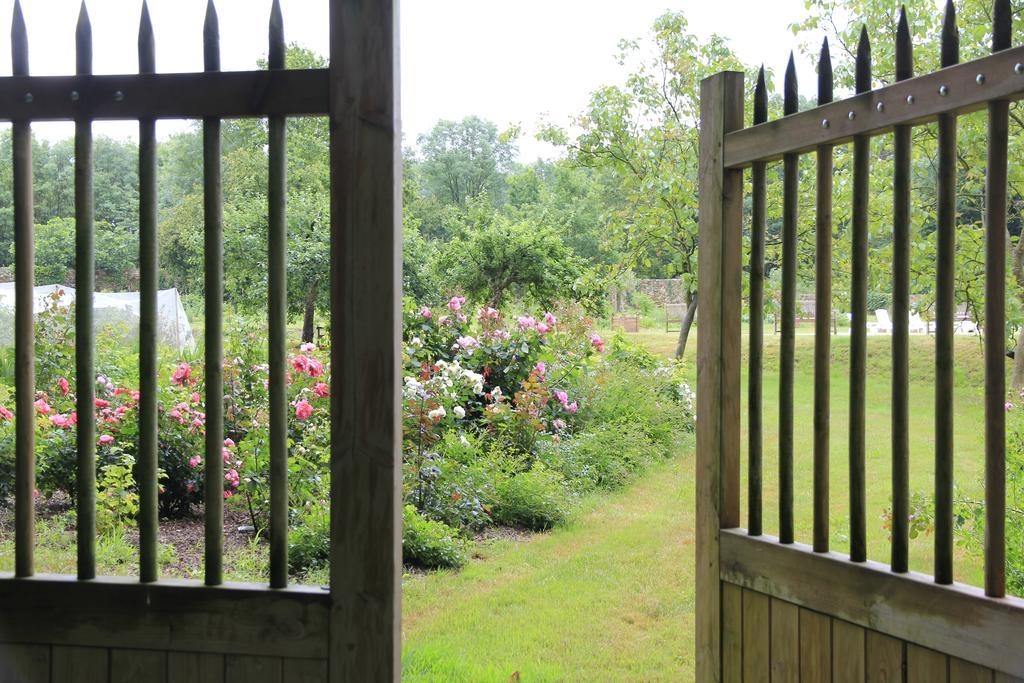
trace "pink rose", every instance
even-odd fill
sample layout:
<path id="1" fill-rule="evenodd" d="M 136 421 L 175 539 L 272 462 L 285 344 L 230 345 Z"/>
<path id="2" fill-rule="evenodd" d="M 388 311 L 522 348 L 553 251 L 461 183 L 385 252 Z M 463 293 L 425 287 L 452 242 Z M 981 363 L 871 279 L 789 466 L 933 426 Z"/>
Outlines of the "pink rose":
<path id="1" fill-rule="evenodd" d="M 70 428 L 73 424 L 69 416 L 61 414 L 58 414 L 49 416 L 49 420 L 52 426 L 66 428 Z"/>
<path id="2" fill-rule="evenodd" d="M 590 339 L 592 346 L 599 352 L 603 352 L 605 347 L 605 343 L 600 336 L 596 334 L 591 334 Z"/>
<path id="3" fill-rule="evenodd" d="M 202 459 L 200 455 L 195 455 L 189 459 L 189 466 L 194 469 L 199 467 L 202 463 Z"/>
<path id="4" fill-rule="evenodd" d="M 106 408 L 110 405 L 109 401 L 102 399 L 94 399 L 94 403 L 97 408 Z"/>
<path id="5" fill-rule="evenodd" d="M 434 315 L 429 307 L 423 306 L 420 311 L 420 315 L 425 319 L 429 319 Z"/>
<path id="6" fill-rule="evenodd" d="M 466 301 L 465 297 L 453 296 L 448 303 L 448 308 L 453 312 L 460 311 L 462 306 Z"/>
<path id="7" fill-rule="evenodd" d="M 568 396 L 566 392 L 561 390 L 556 390 L 554 393 L 557 400 L 565 407 L 568 403 Z"/>
<path id="8" fill-rule="evenodd" d="M 318 377 L 324 374 L 324 367 L 322 363 L 314 359 L 309 359 L 308 361 L 307 372 L 310 377 Z"/>
<path id="9" fill-rule="evenodd" d="M 329 388 L 327 384 L 321 382 L 315 385 L 313 389 L 314 394 L 321 398 L 325 398 L 329 397 Z"/>
<path id="10" fill-rule="evenodd" d="M 201 397 L 199 393 L 197 392 L 193 392 L 191 396 L 191 402 L 197 404 L 201 402 Z"/>
<path id="11" fill-rule="evenodd" d="M 44 415 L 46 415 L 50 413 L 52 409 L 51 408 L 44 399 L 38 399 L 34 404 L 38 413 Z"/>
<path id="12" fill-rule="evenodd" d="M 538 362 L 535 367 L 535 371 L 542 379 L 546 372 L 546 363 L 542 362 Z"/>
<path id="13" fill-rule="evenodd" d="M 181 362 L 179 365 L 171 376 L 171 383 L 177 385 L 183 385 L 190 382 L 192 370 L 187 362 Z"/>
<path id="14" fill-rule="evenodd" d="M 306 421 L 314 412 L 313 406 L 308 402 L 304 400 L 301 400 L 295 403 L 295 417 L 301 421 Z"/>
<path id="15" fill-rule="evenodd" d="M 306 342 L 300 345 L 300 351 L 307 353 L 315 351 L 315 345 L 311 342 Z"/>
<path id="16" fill-rule="evenodd" d="M 550 312 L 545 312 L 544 316 L 544 320 L 549 326 L 554 327 L 557 323 L 557 318 Z"/>
<path id="17" fill-rule="evenodd" d="M 61 377 L 58 382 L 61 391 L 63 396 L 67 396 L 70 390 L 69 383 L 67 379 L 63 377 Z"/>
<path id="18" fill-rule="evenodd" d="M 578 405 L 576 401 L 573 401 L 573 402 L 566 405 L 566 409 L 571 413 L 575 414 L 578 410 Z"/>
<path id="19" fill-rule="evenodd" d="M 99 438 L 99 444 L 102 446 L 107 446 L 114 443 L 114 437 L 110 435 L 101 435 Z"/>
<path id="20" fill-rule="evenodd" d="M 234 447 L 236 444 L 232 439 L 228 438 L 227 437 L 224 441 L 224 446 L 230 448 L 230 447 Z"/>
<path id="21" fill-rule="evenodd" d="M 296 371 L 303 372 L 307 371 L 310 360 L 306 356 L 302 355 L 298 355 L 293 359 L 292 363 L 293 367 Z"/>
<path id="22" fill-rule="evenodd" d="M 14 419 L 13 413 L 8 409 L 6 407 L 0 406 L 0 418 L 6 421 L 10 421 Z"/>

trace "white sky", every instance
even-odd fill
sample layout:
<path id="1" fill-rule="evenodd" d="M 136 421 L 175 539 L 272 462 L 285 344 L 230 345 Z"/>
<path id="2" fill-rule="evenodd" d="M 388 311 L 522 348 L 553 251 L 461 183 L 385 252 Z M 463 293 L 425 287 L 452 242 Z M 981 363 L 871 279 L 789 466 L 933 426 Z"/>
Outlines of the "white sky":
<path id="1" fill-rule="evenodd" d="M 669 9 L 684 11 L 693 32 L 702 37 L 722 32 L 745 63 L 764 63 L 781 75 L 794 40 L 787 26 L 804 14 L 803 0 L 518 0 L 514 3 L 491 0 L 403 0 L 401 7 L 402 95 L 403 132 L 409 144 L 441 118 L 458 119 L 473 113 L 492 120 L 501 128 L 521 123 L 525 133 L 519 144 L 523 161 L 553 154 L 551 149 L 533 139 L 533 132 L 542 118 L 564 125 L 585 106 L 589 93 L 600 85 L 621 82 L 625 72 L 614 62 L 618 39 L 644 37 L 656 16 Z M 74 32 L 80 0 L 21 0 L 30 36 L 32 74 L 57 75 L 74 73 Z M 206 0 L 149 0 L 157 41 L 158 71 L 193 71 L 202 69 L 202 29 Z M 137 29 L 141 0 L 91 0 L 88 4 L 94 35 L 94 71 L 99 74 L 134 72 L 137 68 Z M 218 0 L 223 69 L 251 69 L 265 53 L 270 0 Z M 326 55 L 328 41 L 327 0 L 282 0 L 286 38 Z M 0 74 L 10 74 L 9 19 L 14 0 L 0 0 Z M 137 125 L 129 123 L 97 123 L 97 132 L 122 137 L 132 136 Z M 52 139 L 71 136 L 71 124 L 36 124 L 37 133 Z M 799 63 L 800 80 L 808 92 L 814 82 L 812 64 Z M 164 122 L 160 128 L 162 136 L 181 128 L 181 122 Z"/>

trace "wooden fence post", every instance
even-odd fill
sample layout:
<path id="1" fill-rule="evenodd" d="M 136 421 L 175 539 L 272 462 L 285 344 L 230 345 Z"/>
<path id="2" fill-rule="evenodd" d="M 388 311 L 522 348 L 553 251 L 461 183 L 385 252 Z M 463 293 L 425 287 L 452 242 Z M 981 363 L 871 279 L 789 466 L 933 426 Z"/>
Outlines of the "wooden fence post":
<path id="1" fill-rule="evenodd" d="M 697 504 L 696 541 L 696 670 L 698 682 L 721 680 L 721 589 L 719 565 L 719 529 L 739 526 L 740 356 L 742 169 L 726 170 L 723 152 L 725 134 L 743 126 L 744 75 L 739 72 L 723 72 L 705 79 L 701 85 L 699 176 L 699 286 L 701 316 L 698 343 L 696 494 Z"/>
<path id="2" fill-rule="evenodd" d="M 398 0 L 330 0 L 330 44 L 331 288 L 331 435 L 331 522 L 330 585 L 331 595 L 329 681 L 391 681 L 400 678 L 401 493 L 399 383 L 401 328 L 401 176 L 399 119 Z"/>

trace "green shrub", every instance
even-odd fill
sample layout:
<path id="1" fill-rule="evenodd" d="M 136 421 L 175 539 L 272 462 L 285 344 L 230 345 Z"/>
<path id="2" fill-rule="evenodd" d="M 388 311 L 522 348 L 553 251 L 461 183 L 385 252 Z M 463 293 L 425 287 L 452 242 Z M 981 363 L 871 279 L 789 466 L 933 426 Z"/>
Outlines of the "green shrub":
<path id="1" fill-rule="evenodd" d="M 593 432 L 582 434 L 546 450 L 541 459 L 552 469 L 558 471 L 577 492 L 584 493 L 596 489 L 612 490 L 622 487 L 653 462 L 671 453 L 653 440 L 639 424 L 612 424 L 600 426 Z"/>
<path id="2" fill-rule="evenodd" d="M 405 505 L 403 512 L 403 563 L 426 568 L 458 568 L 464 565 L 466 560 L 466 542 L 458 536 L 458 532 L 444 523 L 424 518 L 412 505 Z"/>
<path id="3" fill-rule="evenodd" d="M 499 482 L 496 487 L 497 500 L 493 510 L 493 518 L 500 524 L 525 527 L 536 530 L 545 530 L 566 520 L 570 511 L 572 495 L 560 473 L 550 470 L 538 463 L 533 469 L 516 474 Z"/>
<path id="4" fill-rule="evenodd" d="M 293 574 L 303 573 L 327 565 L 330 553 L 330 513 L 327 505 L 315 505 L 302 515 L 298 524 L 289 534 L 289 567 Z"/>

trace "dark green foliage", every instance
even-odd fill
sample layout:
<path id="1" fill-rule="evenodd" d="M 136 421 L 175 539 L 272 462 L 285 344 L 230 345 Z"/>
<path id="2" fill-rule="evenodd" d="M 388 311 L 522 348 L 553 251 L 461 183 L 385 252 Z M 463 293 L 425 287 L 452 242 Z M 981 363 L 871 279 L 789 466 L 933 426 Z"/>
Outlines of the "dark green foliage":
<path id="1" fill-rule="evenodd" d="M 539 465 L 527 471 L 516 474 L 499 482 L 496 487 L 496 501 L 493 512 L 494 520 L 500 524 L 538 530 L 545 530 L 565 521 L 568 517 L 573 499 L 564 479 L 561 475 Z"/>
<path id="2" fill-rule="evenodd" d="M 406 505 L 403 510 L 403 563 L 426 568 L 459 568 L 466 562 L 466 542 L 458 536 L 458 531 L 440 522 L 424 518 L 412 505 Z"/>

